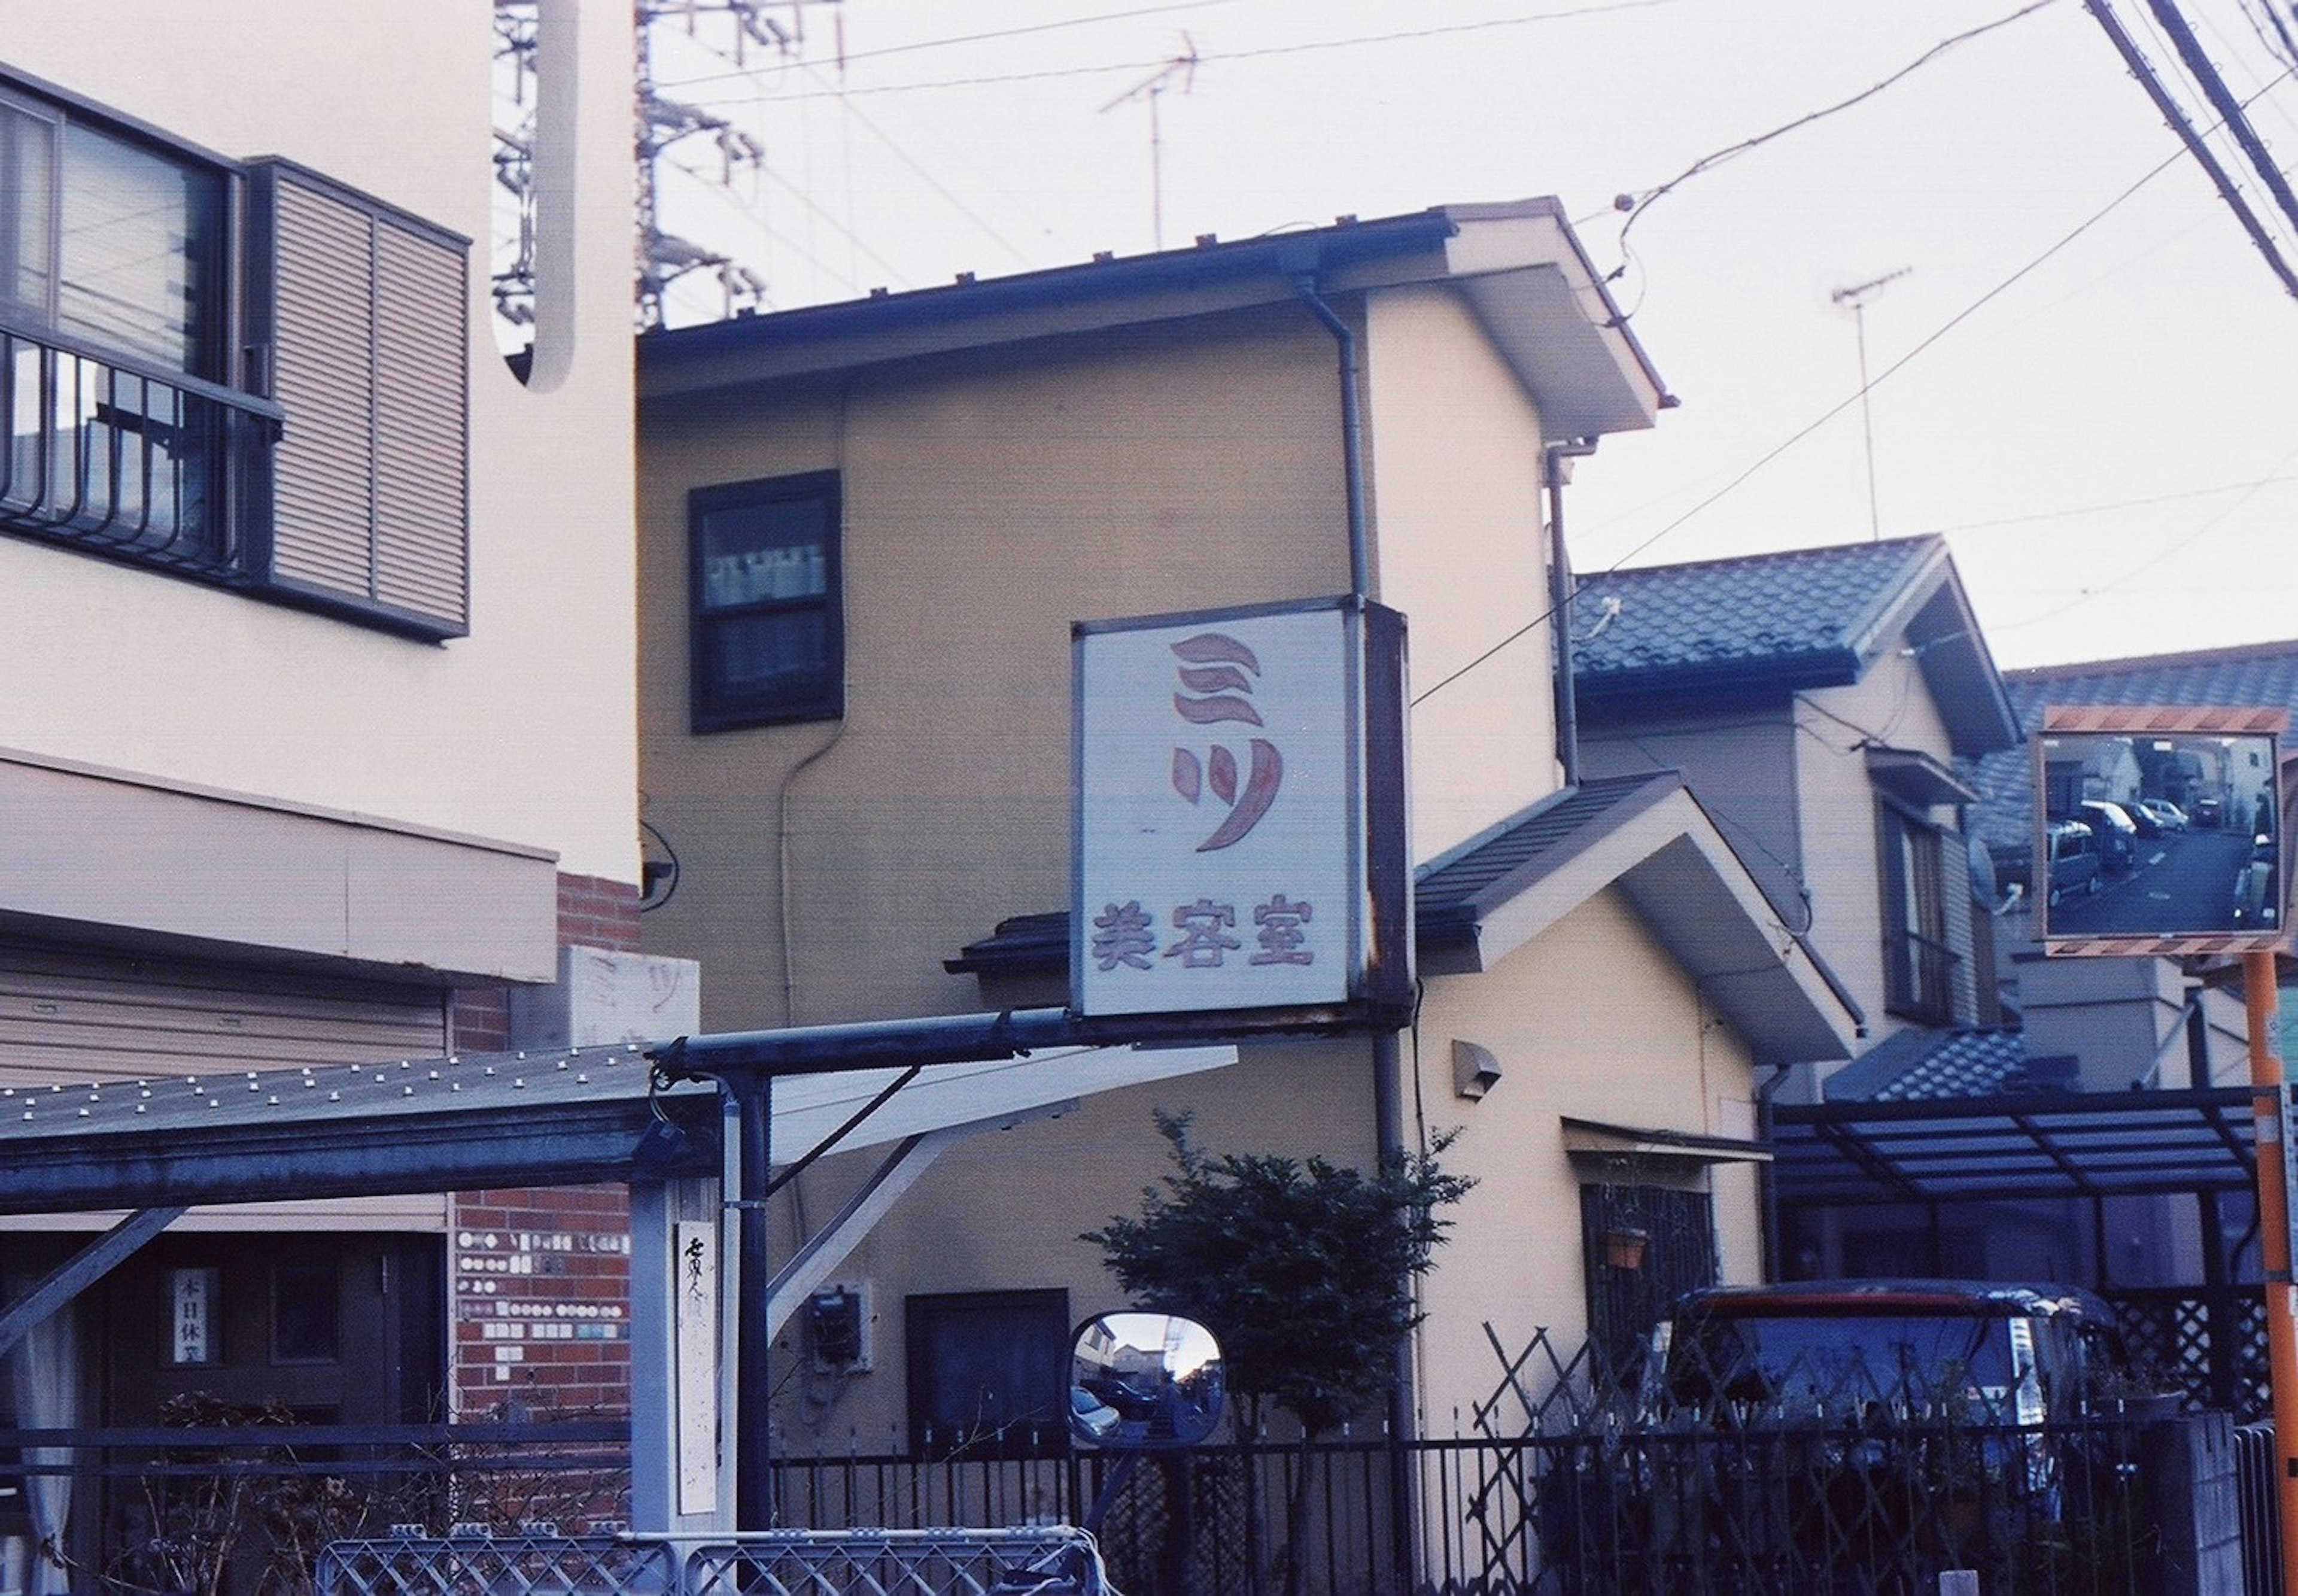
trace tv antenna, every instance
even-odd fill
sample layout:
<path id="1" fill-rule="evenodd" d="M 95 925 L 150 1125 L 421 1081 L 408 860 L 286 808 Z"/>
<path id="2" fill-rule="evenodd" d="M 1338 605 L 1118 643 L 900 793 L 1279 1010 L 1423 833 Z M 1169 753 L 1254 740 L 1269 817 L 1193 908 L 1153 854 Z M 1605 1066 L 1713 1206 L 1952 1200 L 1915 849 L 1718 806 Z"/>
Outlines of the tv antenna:
<path id="1" fill-rule="evenodd" d="M 1152 179 L 1153 248 L 1163 249 L 1161 208 L 1161 141 L 1158 100 L 1175 79 L 1179 79 L 1183 95 L 1190 92 L 1200 57 L 1189 34 L 1182 33 L 1183 53 L 1163 62 L 1155 73 L 1100 108 L 1103 114 L 1129 102 L 1145 99 L 1149 112 Z"/>
<path id="2" fill-rule="evenodd" d="M 1854 313 L 1860 385 L 1859 392 L 1871 525 L 1871 541 L 1881 541 L 1879 505 L 1877 494 L 1868 363 L 1864 323 L 1865 300 L 1891 282 L 1912 273 L 1913 267 L 1897 269 L 1866 282 L 1832 291 L 1831 299 L 1837 306 L 1848 306 Z"/>

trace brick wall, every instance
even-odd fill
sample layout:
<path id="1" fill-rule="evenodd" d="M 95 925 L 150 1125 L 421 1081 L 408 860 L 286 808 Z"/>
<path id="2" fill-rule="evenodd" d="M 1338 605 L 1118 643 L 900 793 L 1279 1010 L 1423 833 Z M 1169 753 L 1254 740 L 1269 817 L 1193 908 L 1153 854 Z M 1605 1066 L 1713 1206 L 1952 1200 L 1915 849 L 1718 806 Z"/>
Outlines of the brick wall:
<path id="1" fill-rule="evenodd" d="M 629 1248 L 627 1190 L 616 1187 L 467 1192 L 451 1198 L 448 1261 L 451 1309 L 449 1350 L 451 1402 L 459 1418 L 576 1416 L 628 1411 Z M 559 943 L 633 952 L 639 947 L 639 889 L 632 884 L 561 873 L 558 881 Z M 457 1050 L 500 1050 L 509 1046 L 509 1016 L 505 992 L 495 988 L 457 992 L 452 1015 Z"/>
<path id="2" fill-rule="evenodd" d="M 629 1239 L 627 1191 L 618 1187 L 508 1190 L 457 1194 L 449 1250 L 453 1311 L 450 1354 L 458 1418 L 529 1418 L 628 1411 Z"/>

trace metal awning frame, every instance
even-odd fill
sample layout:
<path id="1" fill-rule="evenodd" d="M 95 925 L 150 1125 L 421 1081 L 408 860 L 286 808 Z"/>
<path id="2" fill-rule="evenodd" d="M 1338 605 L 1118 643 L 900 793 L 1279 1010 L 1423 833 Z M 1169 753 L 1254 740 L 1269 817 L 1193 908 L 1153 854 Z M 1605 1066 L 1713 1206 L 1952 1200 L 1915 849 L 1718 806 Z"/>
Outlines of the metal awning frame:
<path id="1" fill-rule="evenodd" d="M 1914 1102 L 1843 1102 L 1773 1105 L 1771 1115 L 1775 1190 L 1781 1203 L 1871 1206 L 2253 1192 L 2256 1179 L 2252 1088 L 2244 1087 L 2117 1094 L 2035 1094 Z"/>

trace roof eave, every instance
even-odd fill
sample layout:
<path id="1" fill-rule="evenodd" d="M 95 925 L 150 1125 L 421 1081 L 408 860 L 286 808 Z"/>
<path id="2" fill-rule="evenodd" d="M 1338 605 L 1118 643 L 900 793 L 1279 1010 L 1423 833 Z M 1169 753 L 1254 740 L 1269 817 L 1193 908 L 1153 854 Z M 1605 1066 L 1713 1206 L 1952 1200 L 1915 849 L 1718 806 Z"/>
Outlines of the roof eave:
<path id="1" fill-rule="evenodd" d="M 1489 971 L 1607 888 L 1616 887 L 1715 1007 L 1745 1040 L 1756 1063 L 1772 1066 L 1850 1056 L 1859 1021 L 1798 940 L 1785 932 L 1753 879 L 1687 790 L 1676 785 L 1619 815 L 1570 856 L 1506 886 L 1477 905 L 1474 931 L 1474 967 Z"/>

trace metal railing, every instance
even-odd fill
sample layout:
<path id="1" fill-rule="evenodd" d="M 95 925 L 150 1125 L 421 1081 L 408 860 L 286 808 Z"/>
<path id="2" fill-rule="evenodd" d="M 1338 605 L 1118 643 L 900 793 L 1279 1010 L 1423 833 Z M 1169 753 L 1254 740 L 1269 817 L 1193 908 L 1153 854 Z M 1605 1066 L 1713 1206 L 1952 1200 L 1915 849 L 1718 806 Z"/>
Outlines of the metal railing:
<path id="1" fill-rule="evenodd" d="M 45 332 L 0 327 L 0 529 L 37 535 L 114 556 L 227 580 L 245 571 L 251 557 L 238 510 L 280 426 L 281 410 L 270 401 Z"/>

